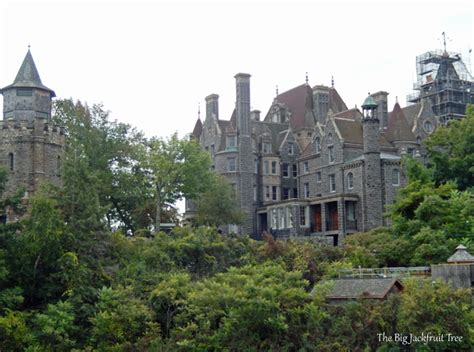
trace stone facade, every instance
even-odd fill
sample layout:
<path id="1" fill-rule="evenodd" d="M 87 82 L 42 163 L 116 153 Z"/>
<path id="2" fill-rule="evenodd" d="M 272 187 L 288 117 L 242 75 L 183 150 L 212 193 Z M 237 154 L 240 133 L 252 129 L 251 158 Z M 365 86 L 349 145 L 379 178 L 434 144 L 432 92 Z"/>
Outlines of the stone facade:
<path id="1" fill-rule="evenodd" d="M 29 50 L 15 79 L 14 83 L 0 90 L 3 97 L 3 119 L 0 129 L 0 162 L 6 169 L 8 173 L 8 178 L 6 186 L 6 195 L 11 195 L 19 189 L 24 189 L 26 198 L 37 191 L 43 182 L 49 182 L 57 186 L 61 186 L 61 167 L 64 155 L 65 142 L 64 129 L 50 123 L 52 99 L 55 95 L 53 91 L 42 84 L 37 70 Z"/>
<path id="2" fill-rule="evenodd" d="M 307 83 L 276 95 L 265 116 L 261 121 L 259 111 L 250 112 L 250 74 L 237 74 L 236 79 L 236 108 L 229 120 L 220 120 L 217 93 L 206 97 L 206 117 L 203 123 L 199 118 L 192 134 L 211 155 L 214 169 L 227 178 L 236 191 L 242 209 L 248 216 L 246 222 L 240 227 L 231 225 L 221 230 L 249 234 L 259 239 L 263 232 L 270 232 L 277 238 L 287 238 L 295 236 L 310 236 L 317 240 L 337 245 L 342 243 L 346 235 L 389 224 L 383 216 L 387 205 L 393 203 L 398 191 L 407 181 L 401 165 L 401 156 L 408 155 L 423 161 L 426 153 L 422 142 L 436 129 L 440 122 L 433 112 L 428 99 L 403 108 L 397 102 L 390 113 L 387 108 L 387 92 L 380 91 L 369 96 L 363 104 L 363 112 L 356 108 L 348 109 L 335 88 L 320 85 L 312 87 Z"/>

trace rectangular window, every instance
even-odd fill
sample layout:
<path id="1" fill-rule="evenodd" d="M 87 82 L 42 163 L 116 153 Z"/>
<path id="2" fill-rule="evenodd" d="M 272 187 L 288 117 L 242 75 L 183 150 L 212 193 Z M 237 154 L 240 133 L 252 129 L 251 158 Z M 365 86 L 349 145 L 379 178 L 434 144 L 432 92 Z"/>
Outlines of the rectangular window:
<path id="1" fill-rule="evenodd" d="M 285 163 L 283 163 L 282 166 L 282 176 L 286 178 L 290 177 L 289 176 L 289 164 Z"/>
<path id="2" fill-rule="evenodd" d="M 290 192 L 289 188 L 283 188 L 283 200 L 289 199 L 289 194 L 290 194 L 289 190 Z"/>
<path id="3" fill-rule="evenodd" d="M 278 187 L 276 186 L 272 186 L 272 200 L 277 200 L 278 194 Z"/>
<path id="4" fill-rule="evenodd" d="M 330 192 L 335 192 L 336 190 L 336 184 L 335 175 L 333 174 L 329 176 L 330 190 Z"/>
<path id="5" fill-rule="evenodd" d="M 316 181 L 319 183 L 323 182 L 322 181 L 322 176 L 320 171 L 316 173 Z"/>
<path id="6" fill-rule="evenodd" d="M 305 174 L 309 173 L 309 165 L 308 161 L 305 161 L 303 164 L 303 170 Z"/>
<path id="7" fill-rule="evenodd" d="M 292 167 L 292 173 L 294 178 L 296 178 L 298 175 L 297 168 L 297 164 L 293 164 Z"/>
<path id="8" fill-rule="evenodd" d="M 305 198 L 309 198 L 310 193 L 309 192 L 309 183 L 304 183 L 304 196 Z"/>
<path id="9" fill-rule="evenodd" d="M 230 172 L 236 172 L 236 158 L 228 158 L 227 161 L 227 171 Z"/>
<path id="10" fill-rule="evenodd" d="M 270 186 L 265 186 L 265 196 L 266 200 L 269 200 L 270 198 Z"/>
<path id="11" fill-rule="evenodd" d="M 307 225 L 307 215 L 308 207 L 306 206 L 300 206 L 300 226 L 302 227 L 306 227 Z"/>
<path id="12" fill-rule="evenodd" d="M 329 163 L 333 163 L 335 161 L 334 156 L 334 151 L 333 146 L 329 146 L 328 149 Z"/>
<path id="13" fill-rule="evenodd" d="M 214 157 L 215 153 L 215 146 L 213 143 L 211 146 L 211 156 Z"/>
<path id="14" fill-rule="evenodd" d="M 293 188 L 293 198 L 298 198 L 298 189 L 297 188 Z"/>
<path id="15" fill-rule="evenodd" d="M 264 154 L 270 154 L 272 151 L 271 144 L 268 142 L 263 142 L 262 145 L 262 150 Z"/>
<path id="16" fill-rule="evenodd" d="M 264 175 L 268 175 L 269 173 L 269 161 L 265 160 L 267 161 L 264 161 Z"/>
<path id="17" fill-rule="evenodd" d="M 274 175 L 278 174 L 277 173 L 277 163 L 276 161 L 272 161 L 271 166 L 271 173 Z"/>
<path id="18" fill-rule="evenodd" d="M 236 148 L 237 146 L 237 137 L 234 135 L 229 135 L 231 136 L 227 136 L 227 148 Z"/>
<path id="19" fill-rule="evenodd" d="M 352 202 L 350 201 L 346 203 L 346 216 L 347 220 L 352 221 L 356 220 L 355 219 L 355 202 Z"/>
<path id="20" fill-rule="evenodd" d="M 33 92 L 32 88 L 17 88 L 16 92 L 17 94 L 17 96 L 26 96 L 28 97 L 33 95 Z"/>
<path id="21" fill-rule="evenodd" d="M 294 153 L 294 144 L 291 142 L 289 142 L 288 145 L 288 153 L 289 155 L 293 155 Z"/>
<path id="22" fill-rule="evenodd" d="M 400 173 L 399 169 L 393 169 L 392 172 L 392 185 L 397 186 L 401 185 L 400 184 Z"/>

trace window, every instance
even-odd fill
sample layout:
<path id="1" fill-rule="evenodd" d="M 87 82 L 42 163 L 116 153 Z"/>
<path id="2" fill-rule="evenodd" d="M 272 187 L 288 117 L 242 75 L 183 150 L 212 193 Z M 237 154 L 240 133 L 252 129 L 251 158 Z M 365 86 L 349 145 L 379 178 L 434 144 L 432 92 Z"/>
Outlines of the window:
<path id="1" fill-rule="evenodd" d="M 355 217 L 355 202 L 350 201 L 346 203 L 346 219 L 350 221 L 352 221 L 356 220 Z"/>
<path id="2" fill-rule="evenodd" d="M 320 183 L 322 182 L 322 178 L 321 173 L 319 170 L 316 174 L 316 180 L 319 184 Z"/>
<path id="3" fill-rule="evenodd" d="M 392 185 L 397 186 L 401 185 L 400 184 L 400 173 L 399 169 L 393 169 L 392 172 Z"/>
<path id="4" fill-rule="evenodd" d="M 26 96 L 28 97 L 33 95 L 33 91 L 32 88 L 17 88 L 16 92 L 17 94 L 17 96 Z"/>
<path id="5" fill-rule="evenodd" d="M 293 226 L 293 218 L 292 214 L 291 209 L 290 207 L 286 207 L 286 227 L 288 228 L 292 228 Z"/>
<path id="6" fill-rule="evenodd" d="M 423 125 L 424 127 L 425 132 L 427 133 L 431 133 L 433 130 L 433 124 L 429 121 L 425 121 Z"/>
<path id="7" fill-rule="evenodd" d="M 298 198 L 298 189 L 297 188 L 293 188 L 293 198 Z"/>
<path id="8" fill-rule="evenodd" d="M 333 163 L 334 161 L 334 153 L 333 146 L 329 146 L 328 149 L 329 163 Z"/>
<path id="9" fill-rule="evenodd" d="M 310 209 L 306 206 L 300 206 L 300 226 L 303 227 L 307 227 L 308 221 L 307 223 L 308 213 L 308 209 Z"/>
<path id="10" fill-rule="evenodd" d="M 321 146 L 320 139 L 318 136 L 315 140 L 315 151 L 316 153 L 320 153 L 321 149 Z"/>
<path id="11" fill-rule="evenodd" d="M 59 177 L 61 170 L 61 158 L 58 154 L 57 159 L 56 163 L 57 161 L 56 168 L 57 174 Z"/>
<path id="12" fill-rule="evenodd" d="M 309 183 L 304 183 L 304 198 L 309 198 L 310 195 L 309 190 Z"/>
<path id="13" fill-rule="evenodd" d="M 416 139 L 417 144 L 420 145 L 421 143 L 421 138 L 419 135 Z"/>
<path id="14" fill-rule="evenodd" d="M 272 200 L 277 200 L 278 198 L 278 187 L 276 186 L 272 186 Z"/>
<path id="15" fill-rule="evenodd" d="M 297 168 L 297 164 L 293 164 L 292 167 L 292 172 L 294 178 L 295 176 L 295 179 L 298 175 Z"/>
<path id="16" fill-rule="evenodd" d="M 305 174 L 309 173 L 309 166 L 308 161 L 305 161 L 303 164 L 303 169 Z"/>
<path id="17" fill-rule="evenodd" d="M 347 179 L 347 185 L 348 189 L 353 189 L 354 187 L 353 174 L 351 171 L 349 174 L 348 172 Z"/>
<path id="18" fill-rule="evenodd" d="M 288 145 L 288 154 L 290 155 L 294 155 L 294 144 L 291 142 L 289 142 Z"/>
<path id="19" fill-rule="evenodd" d="M 289 164 L 285 163 L 283 163 L 282 166 L 282 176 L 286 178 L 290 177 L 289 176 Z"/>
<path id="20" fill-rule="evenodd" d="M 278 174 L 277 173 L 277 163 L 276 161 L 272 161 L 271 168 L 271 173 L 274 175 Z"/>
<path id="21" fill-rule="evenodd" d="M 270 199 L 270 186 L 265 186 L 265 199 L 268 200 Z"/>
<path id="22" fill-rule="evenodd" d="M 267 160 L 265 161 L 264 162 L 264 175 L 268 175 L 269 173 L 269 161 Z"/>
<path id="23" fill-rule="evenodd" d="M 10 171 L 14 171 L 14 155 L 13 153 L 9 153 L 8 157 L 9 159 L 9 167 Z"/>
<path id="24" fill-rule="evenodd" d="M 268 142 L 263 142 L 262 145 L 262 150 L 264 154 L 268 154 L 272 152 L 271 144 Z"/>
<path id="25" fill-rule="evenodd" d="M 329 176 L 330 190 L 330 192 L 335 192 L 336 190 L 336 186 L 335 175 L 333 174 Z"/>
<path id="26" fill-rule="evenodd" d="M 214 157 L 215 153 L 215 146 L 213 143 L 211 146 L 211 156 Z"/>
<path id="27" fill-rule="evenodd" d="M 227 171 L 230 172 L 236 172 L 236 158 L 228 158 L 227 161 Z"/>
<path id="28" fill-rule="evenodd" d="M 283 188 L 283 200 L 285 200 L 289 199 L 289 188 Z"/>
<path id="29" fill-rule="evenodd" d="M 236 148 L 237 146 L 237 140 L 236 135 L 229 135 L 231 136 L 227 136 L 227 148 Z"/>
<path id="30" fill-rule="evenodd" d="M 328 141 L 331 142 L 332 142 L 333 138 L 333 137 L 332 133 L 329 133 L 328 136 Z"/>

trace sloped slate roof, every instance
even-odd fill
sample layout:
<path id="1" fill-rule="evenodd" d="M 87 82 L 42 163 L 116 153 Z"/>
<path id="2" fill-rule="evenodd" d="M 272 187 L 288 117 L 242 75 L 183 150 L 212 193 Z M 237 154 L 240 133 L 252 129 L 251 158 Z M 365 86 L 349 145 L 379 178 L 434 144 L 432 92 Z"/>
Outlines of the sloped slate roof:
<path id="1" fill-rule="evenodd" d="M 307 111 L 307 106 L 310 102 L 306 101 L 308 97 L 312 99 L 312 91 L 309 85 L 303 84 L 280 94 L 276 98 L 277 102 L 285 104 L 291 113 L 290 124 L 293 130 L 295 130 L 306 127 L 306 124 L 312 121 L 306 121 L 305 116 Z M 314 127 L 314 119 L 312 125 L 307 127 Z"/>
<path id="2" fill-rule="evenodd" d="M 198 118 L 195 124 L 192 134 L 195 138 L 200 138 L 202 131 L 203 126 L 200 118 Z"/>
<path id="3" fill-rule="evenodd" d="M 345 279 L 329 280 L 332 287 L 326 297 L 330 299 L 355 299 L 360 298 L 383 299 L 387 296 L 388 293 L 395 285 L 399 290 L 403 290 L 403 286 L 398 279 L 390 278 L 371 278 L 369 279 Z"/>
<path id="4" fill-rule="evenodd" d="M 401 160 L 401 157 L 399 156 L 383 152 L 380 153 L 380 158 L 383 160 Z M 363 160 L 365 159 L 364 154 L 362 154 L 357 157 L 346 162 L 349 163 L 356 161 Z"/>
<path id="5" fill-rule="evenodd" d="M 422 106 L 421 102 L 415 104 L 407 106 L 403 108 L 402 109 L 404 115 L 410 127 L 413 127 L 413 125 L 419 113 Z"/>
<path id="6" fill-rule="evenodd" d="M 13 84 L 10 85 L 1 89 L 0 92 L 1 94 L 5 90 L 11 88 L 36 88 L 44 90 L 49 92 L 53 98 L 55 96 L 55 92 L 49 88 L 42 84 L 40 77 L 32 56 L 29 49 L 26 55 L 18 72 Z"/>
<path id="7" fill-rule="evenodd" d="M 397 101 L 394 107 L 393 111 L 389 115 L 388 120 L 388 124 L 387 129 L 385 135 L 388 141 L 392 142 L 395 141 L 411 141 L 415 143 L 416 139 L 409 124 L 406 119 L 404 114 L 400 106 Z"/>
<path id="8" fill-rule="evenodd" d="M 341 118 L 360 121 L 361 120 L 363 116 L 359 109 L 357 108 L 353 108 L 351 109 L 345 110 L 334 115 L 335 118 Z"/>
<path id="9" fill-rule="evenodd" d="M 331 87 L 330 89 L 329 87 L 329 108 L 334 112 L 339 112 L 343 111 L 348 110 L 348 109 L 345 103 L 335 88 Z"/>
<path id="10" fill-rule="evenodd" d="M 456 252 L 446 261 L 449 263 L 474 263 L 474 256 L 472 256 L 468 251 L 467 253 L 467 249 L 464 245 L 460 244 L 456 249 Z"/>
<path id="11" fill-rule="evenodd" d="M 335 117 L 334 121 L 345 143 L 363 144 L 363 135 L 362 124 L 360 121 L 351 119 L 343 118 L 339 118 Z M 379 142 L 381 146 L 392 146 L 388 142 L 384 135 L 380 134 L 379 137 Z"/>

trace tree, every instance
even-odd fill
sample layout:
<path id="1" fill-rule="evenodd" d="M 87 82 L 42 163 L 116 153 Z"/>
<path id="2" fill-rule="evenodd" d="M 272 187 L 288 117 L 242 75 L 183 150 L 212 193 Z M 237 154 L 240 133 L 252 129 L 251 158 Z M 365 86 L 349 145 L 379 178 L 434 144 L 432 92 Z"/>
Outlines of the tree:
<path id="1" fill-rule="evenodd" d="M 474 105 L 468 105 L 466 109 L 466 117 L 460 120 L 450 121 L 448 126 L 438 128 L 425 142 L 428 150 L 428 154 L 434 173 L 434 179 L 439 184 L 444 183 L 451 180 L 455 181 L 460 190 L 464 190 L 474 186 Z"/>
<path id="2" fill-rule="evenodd" d="M 209 155 L 203 151 L 195 140 L 179 139 L 175 133 L 171 138 L 167 139 L 154 138 L 149 141 L 143 151 L 142 167 L 149 173 L 151 181 L 153 194 L 155 201 L 155 220 L 154 227 L 156 232 L 160 231 L 161 212 L 164 206 L 173 204 L 178 200 L 184 197 L 193 199 L 208 189 L 211 181 L 211 170 L 210 172 L 211 161 Z"/>
<path id="3" fill-rule="evenodd" d="M 217 228 L 222 225 L 227 224 L 240 224 L 243 220 L 243 215 L 238 206 L 235 193 L 228 183 L 228 181 L 221 176 L 216 174 L 212 179 L 210 187 L 196 199 L 197 212 L 196 221 L 198 224 L 212 226 Z"/>

